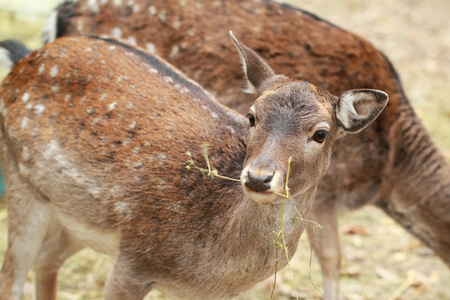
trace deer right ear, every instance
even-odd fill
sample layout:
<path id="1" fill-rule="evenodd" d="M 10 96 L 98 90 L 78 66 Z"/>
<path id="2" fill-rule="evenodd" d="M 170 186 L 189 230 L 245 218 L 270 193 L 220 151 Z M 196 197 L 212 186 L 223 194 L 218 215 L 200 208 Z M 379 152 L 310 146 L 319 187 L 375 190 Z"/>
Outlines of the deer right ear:
<path id="1" fill-rule="evenodd" d="M 241 59 L 243 71 L 244 71 L 247 81 L 247 87 L 244 91 L 248 93 L 262 93 L 261 89 L 263 85 L 263 83 L 269 79 L 274 78 L 274 79 L 279 77 L 284 79 L 286 77 L 276 75 L 272 68 L 257 54 L 252 50 L 237 40 L 230 30 L 230 35 L 239 53 Z"/>
<path id="2" fill-rule="evenodd" d="M 378 117 L 388 103 L 388 95 L 384 92 L 378 90 L 368 89 L 361 89 L 357 90 L 351 90 L 344 93 L 340 96 L 336 111 L 336 116 L 340 121 L 345 132 L 350 133 L 356 133 L 361 131 L 368 126 Z"/>

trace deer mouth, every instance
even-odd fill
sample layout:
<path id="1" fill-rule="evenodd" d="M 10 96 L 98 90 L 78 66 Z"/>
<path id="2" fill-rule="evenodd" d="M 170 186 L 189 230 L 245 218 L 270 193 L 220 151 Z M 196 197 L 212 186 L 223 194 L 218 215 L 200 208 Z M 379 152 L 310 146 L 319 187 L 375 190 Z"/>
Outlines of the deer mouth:
<path id="1" fill-rule="evenodd" d="M 271 204 L 277 204 L 281 203 L 283 197 L 279 195 L 272 192 L 260 192 L 254 191 L 244 187 L 244 191 L 248 199 L 258 204 L 266 205 Z"/>
<path id="2" fill-rule="evenodd" d="M 250 200 L 259 204 L 271 204 L 280 203 L 282 198 L 283 197 L 278 194 L 283 193 L 284 183 L 284 177 L 281 176 L 279 171 L 274 169 L 268 170 L 263 170 L 260 168 L 252 168 L 251 166 L 247 166 L 243 171 L 241 175 L 241 180 L 244 191 L 246 195 Z"/>

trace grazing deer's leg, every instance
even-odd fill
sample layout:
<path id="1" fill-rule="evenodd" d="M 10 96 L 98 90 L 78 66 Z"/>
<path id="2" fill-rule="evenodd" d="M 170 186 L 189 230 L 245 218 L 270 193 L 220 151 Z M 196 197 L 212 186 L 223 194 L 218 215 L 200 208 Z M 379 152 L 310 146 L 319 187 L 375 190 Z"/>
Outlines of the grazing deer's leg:
<path id="1" fill-rule="evenodd" d="M 317 222 L 324 227 L 322 234 L 318 235 L 313 229 L 313 226 L 308 226 L 308 236 L 319 261 L 321 268 L 323 280 L 324 296 L 324 300 L 335 300 L 340 299 L 338 283 L 340 263 L 340 247 L 338 231 L 338 220 L 337 205 L 336 201 L 316 201 L 310 211 L 309 218 Z"/>
<path id="2" fill-rule="evenodd" d="M 36 300 L 53 300 L 57 299 L 56 295 L 58 270 L 63 264 L 65 260 L 83 248 L 81 244 L 76 243 L 66 230 L 58 224 L 54 223 L 50 225 L 50 227 L 38 254 L 35 262 L 36 280 Z"/>
<path id="3" fill-rule="evenodd" d="M 138 283 L 135 277 L 131 275 L 131 272 L 129 268 L 129 264 L 128 260 L 123 258 L 119 253 L 116 259 L 115 263 L 106 283 L 104 294 L 104 300 L 134 300 L 143 299 L 146 295 L 151 290 L 152 286 L 151 284 L 144 284 Z"/>
<path id="4" fill-rule="evenodd" d="M 51 217 L 49 206 L 44 202 L 45 200 L 38 196 L 36 191 L 31 188 L 27 183 L 23 182 L 17 172 L 13 175 L 6 173 L 8 194 L 7 196 L 8 208 L 8 247 L 0 274 L 0 299 L 17 300 L 21 299 L 23 286 L 26 280 L 26 276 L 32 265 L 46 233 Z"/>

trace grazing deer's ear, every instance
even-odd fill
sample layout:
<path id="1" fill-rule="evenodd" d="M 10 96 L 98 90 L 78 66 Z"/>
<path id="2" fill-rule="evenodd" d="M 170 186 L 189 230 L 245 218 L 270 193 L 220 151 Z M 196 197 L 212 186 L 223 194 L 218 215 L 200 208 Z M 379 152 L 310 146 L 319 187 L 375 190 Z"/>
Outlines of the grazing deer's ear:
<path id="1" fill-rule="evenodd" d="M 243 70 L 245 74 L 247 81 L 247 87 L 244 91 L 248 93 L 254 93 L 260 92 L 262 85 L 267 79 L 280 77 L 284 78 L 284 76 L 277 76 L 271 67 L 257 54 L 252 50 L 240 42 L 236 39 L 230 30 L 230 35 L 239 53 L 241 59 Z"/>
<path id="2" fill-rule="evenodd" d="M 336 116 L 345 132 L 352 133 L 360 132 L 374 121 L 386 106 L 388 102 L 388 95 L 384 92 L 378 90 L 364 89 L 359 90 L 351 90 L 344 93 L 340 96 L 336 110 Z"/>

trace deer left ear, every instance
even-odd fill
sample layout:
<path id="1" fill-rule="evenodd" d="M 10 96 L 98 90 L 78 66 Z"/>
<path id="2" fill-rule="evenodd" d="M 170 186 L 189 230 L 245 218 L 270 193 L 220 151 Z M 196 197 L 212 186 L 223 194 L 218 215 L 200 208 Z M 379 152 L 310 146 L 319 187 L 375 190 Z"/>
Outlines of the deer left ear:
<path id="1" fill-rule="evenodd" d="M 344 93 L 340 96 L 336 110 L 336 118 L 340 121 L 345 132 L 350 133 L 356 133 L 361 131 L 372 123 L 384 109 L 388 102 L 388 95 L 384 92 L 378 90 L 364 89 L 359 90 L 351 90 Z"/>
<path id="2" fill-rule="evenodd" d="M 244 91 L 248 93 L 261 93 L 264 89 L 264 83 L 270 79 L 274 81 L 283 80 L 288 79 L 284 76 L 280 75 L 276 75 L 272 68 L 256 53 L 252 50 L 237 40 L 230 30 L 230 35 L 239 53 L 241 59 L 243 71 L 244 71 L 247 81 L 247 87 Z"/>

